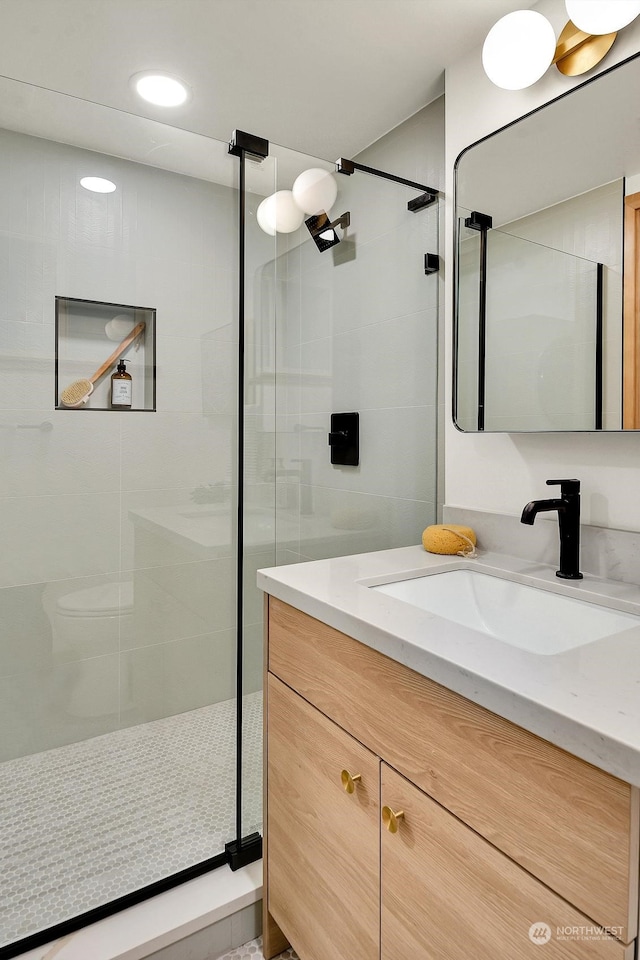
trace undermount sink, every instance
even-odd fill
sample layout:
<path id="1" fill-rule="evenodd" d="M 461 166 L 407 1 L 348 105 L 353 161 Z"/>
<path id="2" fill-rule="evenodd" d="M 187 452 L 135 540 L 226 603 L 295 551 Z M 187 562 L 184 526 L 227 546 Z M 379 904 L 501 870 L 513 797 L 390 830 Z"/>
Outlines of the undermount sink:
<path id="1" fill-rule="evenodd" d="M 458 569 L 372 586 L 371 589 L 448 620 L 481 632 L 514 646 L 542 655 L 553 655 L 635 628 L 640 628 L 640 616 L 625 613 L 600 605 L 473 570 Z"/>

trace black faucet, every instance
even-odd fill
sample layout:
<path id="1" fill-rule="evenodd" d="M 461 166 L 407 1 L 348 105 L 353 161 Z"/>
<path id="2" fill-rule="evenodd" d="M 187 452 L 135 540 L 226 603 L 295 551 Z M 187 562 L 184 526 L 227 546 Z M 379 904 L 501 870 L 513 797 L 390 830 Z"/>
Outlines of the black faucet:
<path id="1" fill-rule="evenodd" d="M 579 570 L 580 518 L 580 481 L 575 479 L 563 479 L 559 480 L 546 480 L 547 485 L 561 485 L 561 498 L 531 501 L 524 507 L 520 522 L 533 525 L 538 512 L 558 511 L 560 543 L 560 568 L 555 575 L 561 578 L 574 580 L 582 579 L 583 575 Z"/>

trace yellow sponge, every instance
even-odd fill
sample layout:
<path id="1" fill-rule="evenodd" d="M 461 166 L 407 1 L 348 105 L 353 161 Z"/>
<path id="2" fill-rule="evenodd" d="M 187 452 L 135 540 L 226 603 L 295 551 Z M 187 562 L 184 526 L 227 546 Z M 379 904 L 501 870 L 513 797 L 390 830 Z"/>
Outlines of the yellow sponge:
<path id="1" fill-rule="evenodd" d="M 422 541 L 425 551 L 443 555 L 455 555 L 462 551 L 471 552 L 471 544 L 475 546 L 477 541 L 475 532 L 469 527 L 453 524 L 441 524 L 428 526 L 422 534 Z"/>

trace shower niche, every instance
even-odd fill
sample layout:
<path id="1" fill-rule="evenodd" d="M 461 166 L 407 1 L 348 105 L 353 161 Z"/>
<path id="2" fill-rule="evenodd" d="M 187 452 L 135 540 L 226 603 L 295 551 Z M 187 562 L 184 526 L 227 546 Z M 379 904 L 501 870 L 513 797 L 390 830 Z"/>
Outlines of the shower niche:
<path id="1" fill-rule="evenodd" d="M 61 410 L 156 411 L 156 383 L 155 338 L 156 310 L 152 308 L 58 296 L 55 300 L 55 408 Z M 125 408 L 111 406 L 111 377 L 117 370 L 120 360 L 124 362 L 125 371 L 131 376 L 131 406 Z"/>

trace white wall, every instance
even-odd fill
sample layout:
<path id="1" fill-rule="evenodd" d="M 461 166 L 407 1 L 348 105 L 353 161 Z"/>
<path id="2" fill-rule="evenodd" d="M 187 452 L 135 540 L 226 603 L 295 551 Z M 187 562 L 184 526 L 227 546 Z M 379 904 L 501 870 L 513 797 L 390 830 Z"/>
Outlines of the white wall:
<path id="1" fill-rule="evenodd" d="M 446 335 L 445 375 L 447 395 L 446 433 L 445 504 L 518 515 L 527 500 L 545 495 L 545 479 L 577 476 L 583 483 L 583 518 L 585 522 L 625 529 L 640 529 L 640 499 L 637 492 L 640 475 L 640 436 L 633 434 L 585 434 L 485 435 L 463 434 L 456 430 L 451 419 L 452 264 L 453 260 L 453 165 L 459 152 L 471 143 L 555 97 L 581 81 L 562 76 L 554 67 L 537 84 L 525 91 L 503 91 L 493 85 L 483 73 L 480 48 L 446 70 L 446 135 L 447 205 L 445 250 L 448 264 L 445 299 Z M 602 66 L 606 68 L 640 50 L 640 23 L 636 22 L 621 32 L 613 49 Z M 558 35 L 565 21 L 563 4 L 546 0 L 536 7 L 550 19 Z"/>

